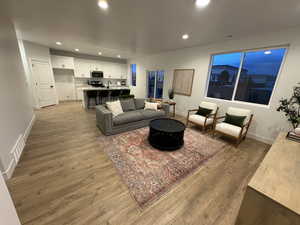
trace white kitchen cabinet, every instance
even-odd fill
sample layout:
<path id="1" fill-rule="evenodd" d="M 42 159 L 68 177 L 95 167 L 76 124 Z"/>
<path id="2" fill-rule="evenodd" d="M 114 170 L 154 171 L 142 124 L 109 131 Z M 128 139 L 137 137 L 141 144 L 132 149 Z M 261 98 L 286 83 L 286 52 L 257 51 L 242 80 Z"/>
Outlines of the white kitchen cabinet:
<path id="1" fill-rule="evenodd" d="M 127 69 L 127 64 L 123 64 L 108 62 L 94 60 L 80 59 L 75 58 L 74 62 L 75 66 L 75 77 L 80 78 L 90 78 L 90 75 L 92 71 L 102 71 L 104 74 L 104 78 L 119 79 L 127 79 L 127 73 L 128 67 Z"/>
<path id="2" fill-rule="evenodd" d="M 91 61 L 91 66 L 90 64 L 91 71 L 103 71 L 103 66 L 102 62 L 96 61 Z"/>
<path id="3" fill-rule="evenodd" d="M 108 62 L 104 62 L 103 65 L 104 78 L 111 78 L 112 71 L 111 70 L 111 65 L 109 64 L 112 64 Z"/>
<path id="4" fill-rule="evenodd" d="M 128 65 L 126 64 L 121 64 L 121 79 L 127 79 L 128 67 Z"/>
<path id="5" fill-rule="evenodd" d="M 106 77 L 113 79 L 121 79 L 121 75 L 122 71 L 121 66 L 123 64 L 111 63 L 107 63 L 107 65 L 106 72 L 108 76 Z"/>
<path id="6" fill-rule="evenodd" d="M 91 60 L 79 59 L 75 59 L 75 77 L 80 78 L 90 78 L 91 68 L 91 64 L 92 66 Z"/>
<path id="7" fill-rule="evenodd" d="M 59 56 L 55 55 L 51 55 L 51 63 L 53 68 L 58 69 L 69 69 L 74 70 L 74 59 L 73 57 Z"/>
<path id="8" fill-rule="evenodd" d="M 77 100 L 81 100 L 82 102 L 83 98 L 83 92 L 82 88 L 77 88 L 76 91 L 76 98 Z"/>

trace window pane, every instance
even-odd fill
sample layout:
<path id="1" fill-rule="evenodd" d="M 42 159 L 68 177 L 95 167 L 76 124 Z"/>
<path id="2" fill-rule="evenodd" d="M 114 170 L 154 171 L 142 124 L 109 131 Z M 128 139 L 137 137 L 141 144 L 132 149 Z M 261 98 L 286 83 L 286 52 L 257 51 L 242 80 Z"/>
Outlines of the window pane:
<path id="1" fill-rule="evenodd" d="M 132 86 L 136 86 L 136 64 L 131 64 L 131 76 Z"/>
<path id="2" fill-rule="evenodd" d="M 218 55 L 214 55 L 212 59 L 212 65 L 208 88 L 207 97 L 217 98 L 222 99 L 231 100 L 235 85 L 236 80 L 240 65 L 242 56 L 242 53 L 238 53 L 222 54 Z"/>
<path id="3" fill-rule="evenodd" d="M 155 80 L 156 72 L 154 71 L 149 71 L 148 74 L 148 98 L 154 98 L 155 86 Z"/>
<path id="4" fill-rule="evenodd" d="M 163 89 L 164 75 L 164 71 L 157 71 L 156 85 L 156 89 L 155 98 L 162 98 L 163 96 Z"/>
<path id="5" fill-rule="evenodd" d="M 277 77 L 286 49 L 282 48 L 281 49 L 265 50 L 258 51 L 252 52 L 246 52 L 239 81 L 235 97 L 235 100 L 268 105 Z"/>

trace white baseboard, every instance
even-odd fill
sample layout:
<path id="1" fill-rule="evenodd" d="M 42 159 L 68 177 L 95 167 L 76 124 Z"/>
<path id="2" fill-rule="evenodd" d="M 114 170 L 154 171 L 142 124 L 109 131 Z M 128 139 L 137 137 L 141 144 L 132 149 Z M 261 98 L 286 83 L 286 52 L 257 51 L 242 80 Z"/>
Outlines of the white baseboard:
<path id="1" fill-rule="evenodd" d="M 3 173 L 3 177 L 6 179 L 10 179 L 14 171 L 14 170 L 18 163 L 24 149 L 29 135 L 35 121 L 35 115 L 33 115 L 31 120 L 24 133 L 25 134 L 20 134 L 17 140 L 10 153 L 11 153 L 11 158 L 12 158 L 9 164 L 9 165 Z"/>
<path id="2" fill-rule="evenodd" d="M 247 135 L 249 137 L 261 142 L 268 144 L 271 144 L 269 145 L 273 144 L 274 140 L 274 139 L 269 138 L 261 136 L 259 136 L 255 134 L 249 132 Z"/>
<path id="3" fill-rule="evenodd" d="M 25 131 L 24 136 L 24 138 L 25 144 L 27 140 L 29 135 L 34 123 L 36 118 L 35 114 L 33 114 L 32 118 L 28 126 Z"/>
<path id="4" fill-rule="evenodd" d="M 15 160 L 13 159 L 12 159 L 8 167 L 7 168 L 2 174 L 5 180 L 6 180 L 10 179 L 13 173 L 16 166 Z"/>

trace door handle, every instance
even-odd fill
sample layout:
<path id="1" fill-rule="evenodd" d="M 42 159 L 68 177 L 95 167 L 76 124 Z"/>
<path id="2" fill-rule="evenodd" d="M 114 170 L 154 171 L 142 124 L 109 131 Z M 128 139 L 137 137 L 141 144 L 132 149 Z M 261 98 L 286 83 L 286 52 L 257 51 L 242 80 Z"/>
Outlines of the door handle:
<path id="1" fill-rule="evenodd" d="M 51 85 L 50 88 L 53 88 L 55 86 Z"/>

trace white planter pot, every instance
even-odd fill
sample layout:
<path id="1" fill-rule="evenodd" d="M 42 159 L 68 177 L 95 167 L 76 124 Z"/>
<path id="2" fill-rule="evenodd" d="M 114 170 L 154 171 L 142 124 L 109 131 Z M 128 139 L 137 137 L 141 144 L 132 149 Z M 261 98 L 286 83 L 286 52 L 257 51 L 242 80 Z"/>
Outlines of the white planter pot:
<path id="1" fill-rule="evenodd" d="M 298 135 L 300 135 L 300 127 L 296 128 L 294 132 Z"/>

